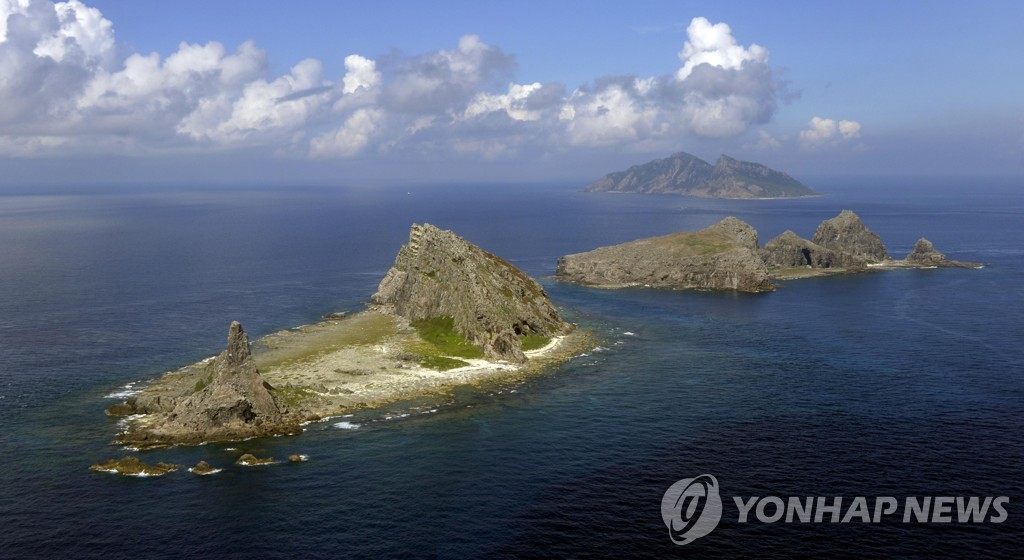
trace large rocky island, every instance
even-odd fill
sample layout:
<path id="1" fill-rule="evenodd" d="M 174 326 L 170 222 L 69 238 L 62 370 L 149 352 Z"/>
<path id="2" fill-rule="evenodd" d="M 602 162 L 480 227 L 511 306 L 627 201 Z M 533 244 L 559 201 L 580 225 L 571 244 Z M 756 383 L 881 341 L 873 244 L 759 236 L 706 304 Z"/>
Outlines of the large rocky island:
<path id="1" fill-rule="evenodd" d="M 773 280 L 787 280 L 827 274 L 852 273 L 895 268 L 980 267 L 979 263 L 967 263 L 949 260 L 922 237 L 905 259 L 899 260 L 890 257 L 880 237 L 865 226 L 854 212 L 845 209 L 838 216 L 821 222 L 810 241 L 788 230 L 760 247 L 754 227 L 730 216 L 716 224 L 696 232 L 681 232 L 659 237 L 642 239 L 559 258 L 555 276 L 562 280 L 603 288 L 639 287 L 757 292 L 772 291 L 777 287 Z"/>
<path id="2" fill-rule="evenodd" d="M 571 357 L 592 345 L 591 337 L 564 320 L 539 284 L 511 264 L 452 233 L 429 225 L 413 225 L 409 238 L 365 311 L 345 316 L 337 314 L 320 323 L 272 334 L 252 343 L 237 321 L 229 327 L 226 349 L 219 355 L 166 374 L 127 400 L 107 408 L 108 415 L 125 418 L 115 442 L 135 448 L 240 440 L 262 436 L 300 433 L 301 423 L 406 399 L 446 394 L 457 386 L 489 380 L 516 379 Z"/>
<path id="3" fill-rule="evenodd" d="M 713 198 L 748 199 L 783 198 L 818 196 L 816 192 L 787 174 L 756 163 L 741 161 L 722 155 L 713 166 L 707 162 L 685 152 L 679 152 L 669 157 L 634 166 L 624 171 L 611 173 L 585 187 L 586 192 L 645 193 L 674 194 Z"/>

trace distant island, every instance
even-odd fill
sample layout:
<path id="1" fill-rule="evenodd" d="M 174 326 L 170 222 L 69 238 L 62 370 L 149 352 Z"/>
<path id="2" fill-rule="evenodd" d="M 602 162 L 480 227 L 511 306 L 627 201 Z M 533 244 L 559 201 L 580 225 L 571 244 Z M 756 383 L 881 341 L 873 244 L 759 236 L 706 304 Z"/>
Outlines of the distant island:
<path id="1" fill-rule="evenodd" d="M 406 399 L 448 394 L 455 386 L 497 379 L 518 379 L 591 348 L 593 338 L 562 318 L 541 286 L 517 267 L 450 232 L 427 224 L 412 226 L 409 238 L 373 296 L 368 310 L 352 314 L 327 314 L 323 322 L 273 334 L 251 344 L 241 325 L 234 321 L 228 330 L 227 348 L 219 355 L 166 374 L 130 398 L 107 409 L 107 415 L 125 418 L 114 443 L 140 449 L 182 444 L 189 445 L 301 433 L 301 424 Z M 123 470 L 118 463 L 99 463 L 94 470 L 138 472 L 141 468 L 133 458 Z"/>
<path id="2" fill-rule="evenodd" d="M 716 224 L 695 232 L 679 232 L 659 237 L 647 238 L 561 257 L 557 263 L 556 278 L 594 287 L 611 288 L 636 287 L 762 292 L 776 290 L 775 280 L 788 280 L 828 274 L 842 274 L 894 268 L 981 267 L 979 263 L 967 263 L 949 260 L 926 239 L 921 238 L 905 259 L 899 260 L 890 257 L 880 237 L 865 226 L 854 212 L 845 209 L 838 215 L 821 223 L 810 241 L 787 230 L 760 248 L 756 229 L 735 217 L 728 217 Z"/>
<path id="3" fill-rule="evenodd" d="M 633 166 L 624 171 L 611 173 L 585 187 L 587 192 L 648 193 L 684 195 L 711 198 L 750 199 L 762 199 L 819 196 L 818 193 L 785 173 L 771 169 L 761 164 L 741 161 L 722 155 L 713 166 L 700 158 L 684 152 L 679 152 L 667 158 Z"/>

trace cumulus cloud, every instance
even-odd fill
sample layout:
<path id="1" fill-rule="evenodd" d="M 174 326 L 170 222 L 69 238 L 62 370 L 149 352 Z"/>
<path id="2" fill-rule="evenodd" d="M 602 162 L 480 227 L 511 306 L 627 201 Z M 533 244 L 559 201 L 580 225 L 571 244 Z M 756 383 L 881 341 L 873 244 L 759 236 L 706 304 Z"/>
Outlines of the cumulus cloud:
<path id="1" fill-rule="evenodd" d="M 349 116 L 341 127 L 329 133 L 321 135 L 313 139 L 310 146 L 310 152 L 313 157 L 323 158 L 352 156 L 361 152 L 369 143 L 373 134 L 378 130 L 384 118 L 384 112 L 378 109 L 363 108 L 356 111 Z"/>
<path id="2" fill-rule="evenodd" d="M 771 119 L 786 91 L 769 62 L 769 50 L 756 44 L 741 45 L 728 25 L 694 17 L 679 55 L 681 66 L 657 77 L 602 77 L 568 92 L 564 84 L 515 81 L 516 58 L 474 34 L 461 37 L 453 47 L 415 56 L 396 52 L 374 59 L 356 53 L 345 56 L 343 76 L 327 76 L 320 60 L 305 59 L 280 76 L 268 75 L 267 54 L 250 41 L 230 50 L 219 42 L 181 43 L 171 55 L 136 53 L 118 60 L 113 23 L 81 1 L 0 0 L 0 154 L 72 152 L 78 147 L 146 150 L 269 147 L 278 153 L 321 158 L 345 158 L 366 153 L 405 152 L 491 158 L 515 156 L 525 150 L 554 153 L 565 150 L 621 146 L 674 149 L 687 138 L 725 138 L 739 135 Z M 860 133 L 856 122 L 813 121 L 805 142 L 851 139 Z"/>
<path id="3" fill-rule="evenodd" d="M 810 121 L 807 128 L 800 132 L 799 137 L 802 146 L 811 148 L 829 145 L 834 145 L 859 138 L 861 126 L 858 122 L 850 120 L 842 120 L 838 121 L 815 116 Z"/>
<path id="4" fill-rule="evenodd" d="M 745 63 L 767 63 L 769 52 L 764 48 L 756 44 L 746 48 L 738 44 L 732 34 L 730 26 L 724 23 L 711 24 L 706 18 L 698 17 L 693 19 L 687 29 L 688 39 L 678 56 L 684 65 L 677 71 L 678 80 L 685 80 L 693 72 L 694 68 L 702 64 L 724 69 L 741 69 Z"/>

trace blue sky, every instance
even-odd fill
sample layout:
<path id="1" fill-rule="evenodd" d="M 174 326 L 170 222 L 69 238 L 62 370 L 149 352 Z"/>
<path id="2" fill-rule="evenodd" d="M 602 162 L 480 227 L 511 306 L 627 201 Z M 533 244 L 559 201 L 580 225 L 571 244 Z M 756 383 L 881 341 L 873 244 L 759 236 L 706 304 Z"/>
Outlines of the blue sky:
<path id="1" fill-rule="evenodd" d="M 1024 2 L 879 2 L 424 2 L 118 1 L 0 0 L 0 162 L 3 184 L 146 183 L 276 183 L 311 184 L 468 181 L 584 181 L 615 169 L 683 150 L 711 160 L 722 153 L 775 166 L 798 176 L 1023 176 L 1024 170 Z"/>

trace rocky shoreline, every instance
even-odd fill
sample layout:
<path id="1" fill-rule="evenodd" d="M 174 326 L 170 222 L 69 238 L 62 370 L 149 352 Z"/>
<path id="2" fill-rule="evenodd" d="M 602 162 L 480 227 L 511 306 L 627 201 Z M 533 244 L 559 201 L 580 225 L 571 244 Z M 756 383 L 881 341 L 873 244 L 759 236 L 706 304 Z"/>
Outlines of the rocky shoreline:
<path id="1" fill-rule="evenodd" d="M 107 414 L 121 419 L 122 430 L 113 443 L 136 449 L 235 441 L 269 436 L 300 434 L 304 423 L 415 398 L 450 395 L 455 387 L 498 380 L 511 381 L 534 375 L 597 346 L 593 336 L 564 321 L 540 285 L 512 265 L 451 233 L 428 225 L 413 225 L 409 243 L 401 248 L 395 264 L 382 281 L 369 309 L 353 314 L 334 312 L 321 322 L 269 335 L 251 344 L 242 326 L 234 321 L 229 328 L 226 348 L 223 353 L 165 374 L 124 401 L 108 407 Z"/>
<path id="2" fill-rule="evenodd" d="M 867 228 L 853 211 L 845 210 L 835 217 L 822 222 L 810 241 L 788 230 L 760 247 L 756 229 L 735 217 L 727 217 L 717 224 L 695 232 L 680 232 L 659 237 L 647 238 L 561 257 L 557 263 L 556 278 L 592 287 L 611 288 L 636 287 L 753 292 L 771 291 L 779 287 L 773 281 L 802 279 L 817 276 L 856 273 L 888 269 L 956 267 L 963 268 L 982 268 L 981 264 L 949 260 L 925 238 L 919 239 L 912 252 L 903 259 L 892 259 L 878 235 Z"/>

